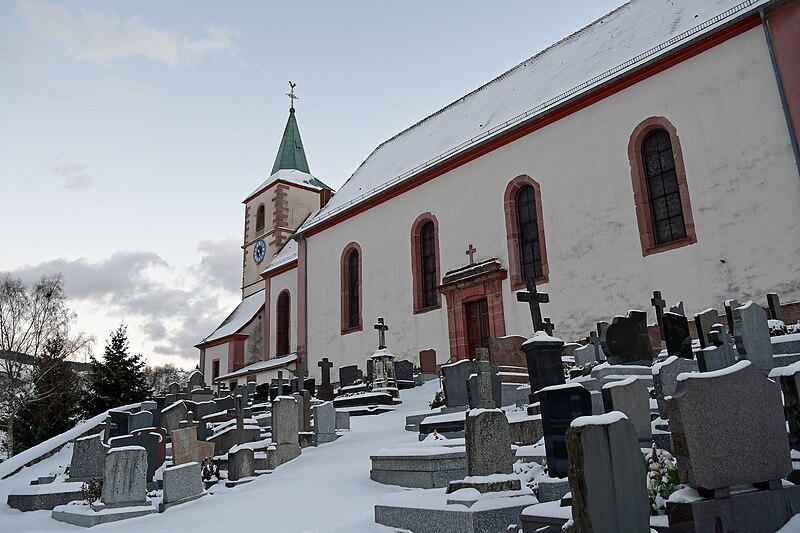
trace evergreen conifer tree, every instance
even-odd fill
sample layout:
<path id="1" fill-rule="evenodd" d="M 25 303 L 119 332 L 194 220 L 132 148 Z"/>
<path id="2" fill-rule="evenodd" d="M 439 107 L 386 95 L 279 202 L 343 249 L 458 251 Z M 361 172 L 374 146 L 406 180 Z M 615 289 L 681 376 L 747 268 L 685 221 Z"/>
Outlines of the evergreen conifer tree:
<path id="1" fill-rule="evenodd" d="M 65 340 L 58 336 L 46 342 L 43 355 L 39 358 L 33 371 L 31 380 L 35 389 L 13 420 L 16 433 L 12 453 L 18 453 L 72 428 L 77 421 L 80 413 L 81 389 L 80 378 L 66 359 Z"/>
<path id="2" fill-rule="evenodd" d="M 88 416 L 93 416 L 108 409 L 146 400 L 151 396 L 152 392 L 144 373 L 145 364 L 141 355 L 130 355 L 126 326 L 121 325 L 111 335 L 104 350 L 103 361 L 99 361 L 92 356 L 91 360 L 92 366 L 88 390 L 83 403 L 84 413 Z"/>

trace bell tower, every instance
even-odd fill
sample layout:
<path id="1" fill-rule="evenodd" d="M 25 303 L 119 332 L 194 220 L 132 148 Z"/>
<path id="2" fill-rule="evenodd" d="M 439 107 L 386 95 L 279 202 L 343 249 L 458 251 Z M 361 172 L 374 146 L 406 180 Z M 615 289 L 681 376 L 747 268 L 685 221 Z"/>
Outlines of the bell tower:
<path id="1" fill-rule="evenodd" d="M 290 99 L 289 115 L 270 176 L 244 200 L 245 210 L 243 253 L 243 272 L 242 289 L 244 298 L 263 288 L 261 274 L 268 266 L 273 256 L 284 246 L 296 229 L 307 217 L 325 204 L 331 197 L 332 189 L 311 174 L 297 123 L 294 101 L 298 99 L 294 92 L 295 84 L 289 81 L 291 90 L 287 95 Z"/>

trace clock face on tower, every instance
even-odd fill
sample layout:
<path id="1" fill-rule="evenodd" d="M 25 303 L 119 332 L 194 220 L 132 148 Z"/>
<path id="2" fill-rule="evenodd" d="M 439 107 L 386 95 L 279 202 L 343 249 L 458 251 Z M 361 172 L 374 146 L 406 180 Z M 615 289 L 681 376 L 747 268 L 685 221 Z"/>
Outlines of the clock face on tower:
<path id="1" fill-rule="evenodd" d="M 256 263 L 259 264 L 263 261 L 266 251 L 266 246 L 264 240 L 258 240 L 255 245 L 253 252 L 253 256 Z"/>

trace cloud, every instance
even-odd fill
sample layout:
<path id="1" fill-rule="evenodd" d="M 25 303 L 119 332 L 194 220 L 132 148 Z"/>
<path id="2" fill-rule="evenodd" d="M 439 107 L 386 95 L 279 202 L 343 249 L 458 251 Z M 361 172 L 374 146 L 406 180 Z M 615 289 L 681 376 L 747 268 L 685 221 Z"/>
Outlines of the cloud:
<path id="1" fill-rule="evenodd" d="M 205 28 L 202 36 L 194 37 L 173 29 L 154 27 L 138 16 L 122 19 L 117 14 L 94 11 L 84 11 L 76 16 L 62 6 L 39 0 L 27 0 L 18 4 L 18 12 L 28 31 L 29 36 L 34 40 L 51 42 L 75 60 L 103 65 L 133 58 L 141 58 L 173 68 L 193 66 L 207 57 L 238 57 L 240 50 L 237 42 L 241 33 L 235 28 L 227 26 L 210 26 Z"/>
<path id="2" fill-rule="evenodd" d="M 51 170 L 56 177 L 60 178 L 65 188 L 73 190 L 84 190 L 93 186 L 96 181 L 94 177 L 85 171 L 88 165 L 80 163 L 65 161 L 62 158 L 51 162 Z"/>
<path id="3" fill-rule="evenodd" d="M 129 334 L 138 336 L 147 347 L 143 355 L 159 354 L 161 360 L 171 357 L 176 364 L 195 366 L 198 353 L 193 346 L 217 327 L 239 301 L 239 286 L 241 271 L 241 258 L 238 240 L 231 238 L 218 241 L 204 241 L 198 244 L 199 259 L 196 264 L 180 267 L 172 266 L 156 253 L 141 251 L 119 251 L 100 261 L 58 259 L 18 268 L 10 273 L 29 283 L 44 274 L 60 272 L 63 276 L 66 293 L 70 298 L 86 302 L 105 318 L 112 317 L 129 323 Z M 106 338 L 106 331 L 89 331 L 99 339 Z M 91 316 L 78 316 L 81 324 L 91 323 Z"/>

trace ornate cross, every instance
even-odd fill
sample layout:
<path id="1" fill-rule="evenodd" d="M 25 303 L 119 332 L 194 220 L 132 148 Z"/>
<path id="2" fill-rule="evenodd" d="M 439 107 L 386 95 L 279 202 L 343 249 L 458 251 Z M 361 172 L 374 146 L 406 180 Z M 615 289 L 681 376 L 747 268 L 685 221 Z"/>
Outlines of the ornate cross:
<path id="1" fill-rule="evenodd" d="M 290 92 L 285 94 L 290 98 L 291 104 L 290 110 L 294 112 L 294 101 L 300 98 L 296 96 L 294 92 L 294 88 L 296 87 L 296 83 L 289 81 L 290 88 Z"/>
<path id="2" fill-rule="evenodd" d="M 490 361 L 490 357 L 489 350 L 485 348 L 477 348 L 475 351 L 476 361 L 472 364 L 477 374 L 478 384 L 478 395 L 476 408 L 495 408 L 496 406 L 494 402 L 492 386 L 492 365 Z"/>
<path id="3" fill-rule="evenodd" d="M 474 265 L 474 253 L 478 250 L 472 247 L 474 246 L 470 243 L 469 246 L 468 250 L 466 251 L 466 255 L 469 255 L 470 265 Z"/>
<path id="4" fill-rule="evenodd" d="M 385 332 L 389 329 L 387 325 L 385 325 L 383 317 L 379 317 L 376 324 L 374 325 L 374 329 L 378 330 L 379 338 L 379 345 L 378 349 L 382 349 L 386 348 L 385 337 Z"/>
<path id="5" fill-rule="evenodd" d="M 594 348 L 595 358 L 596 362 L 600 360 L 599 348 L 600 349 L 601 340 L 596 331 L 591 331 L 588 337 L 588 341 Z"/>
<path id="6" fill-rule="evenodd" d="M 333 365 L 333 364 L 327 357 L 319 361 L 317 365 L 321 368 L 322 376 L 322 384 L 330 384 L 330 371 Z"/>
<path id="7" fill-rule="evenodd" d="M 664 334 L 662 322 L 662 317 L 663 311 L 666 306 L 666 302 L 662 298 L 661 291 L 653 291 L 653 297 L 651 300 L 651 305 L 655 308 L 656 312 L 657 323 L 659 327 L 661 334 L 663 340 Z"/>
<path id="8" fill-rule="evenodd" d="M 530 309 L 534 331 L 544 331 L 544 323 L 539 305 L 542 303 L 549 303 L 549 295 L 545 293 L 538 293 L 534 282 L 530 281 L 527 283 L 528 291 L 521 291 L 516 293 L 517 301 L 522 302 L 528 302 Z"/>

